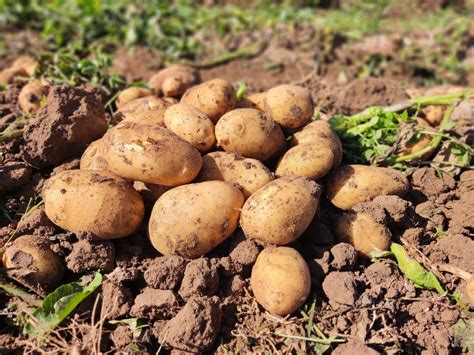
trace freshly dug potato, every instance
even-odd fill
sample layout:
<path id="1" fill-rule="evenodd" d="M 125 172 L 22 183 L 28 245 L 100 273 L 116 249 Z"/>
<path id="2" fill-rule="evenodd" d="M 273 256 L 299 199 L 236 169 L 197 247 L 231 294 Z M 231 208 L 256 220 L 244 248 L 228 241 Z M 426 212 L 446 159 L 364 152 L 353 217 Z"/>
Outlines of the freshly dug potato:
<path id="1" fill-rule="evenodd" d="M 142 124 L 156 125 L 158 126 L 165 127 L 164 119 L 166 108 L 158 108 L 143 112 L 131 114 L 125 117 L 121 123 L 126 122 L 132 122 Z"/>
<path id="2" fill-rule="evenodd" d="M 21 90 L 18 97 L 18 103 L 24 113 L 30 114 L 36 112 L 41 106 L 41 100 L 47 96 L 50 87 L 38 79 L 34 79 L 24 86 Z"/>
<path id="3" fill-rule="evenodd" d="M 386 251 L 390 249 L 391 239 L 391 234 L 389 229 L 383 224 L 376 221 L 370 214 L 361 212 L 350 212 L 344 214 L 337 220 L 335 229 L 336 235 L 339 241 L 348 243 L 354 246 L 360 256 L 367 258 L 371 258 L 371 253 L 376 252 Z"/>
<path id="4" fill-rule="evenodd" d="M 265 244 L 269 244 L 284 245 L 290 243 L 299 238 L 310 224 L 318 208 L 321 191 L 321 187 L 314 182 L 302 177 L 293 176 L 276 179 L 264 186 L 248 198 L 242 209 L 240 224 L 247 238 L 257 240 Z"/>
<path id="5" fill-rule="evenodd" d="M 275 173 L 277 177 L 294 175 L 307 177 L 308 179 L 317 180 L 325 176 L 332 169 L 334 158 L 334 154 L 328 147 L 317 144 L 305 143 L 307 144 L 300 144 L 288 150 L 283 156 L 278 163 Z"/>
<path id="6" fill-rule="evenodd" d="M 11 68 L 16 69 L 24 70 L 27 74 L 27 76 L 29 76 L 33 75 L 36 69 L 36 63 L 35 59 L 29 56 L 20 56 L 12 63 Z"/>
<path id="7" fill-rule="evenodd" d="M 293 134 L 291 141 L 291 146 L 304 143 L 320 144 L 329 147 L 334 155 L 333 168 L 335 168 L 341 164 L 343 153 L 342 144 L 337 134 L 333 131 L 328 122 L 322 120 L 318 120 L 310 123 L 305 126 L 299 131 Z"/>
<path id="8" fill-rule="evenodd" d="M 252 269 L 251 278 L 251 286 L 256 300 L 267 310 L 271 313 L 281 316 L 286 316 L 296 311 L 306 300 L 310 292 L 311 286 L 311 278 L 309 268 L 303 257 L 294 249 L 287 247 L 270 247 L 263 250 L 259 255 Z"/>
<path id="9" fill-rule="evenodd" d="M 467 279 L 466 288 L 466 293 L 469 301 L 472 306 L 474 306 L 474 277 L 471 277 L 468 281 Z"/>
<path id="10" fill-rule="evenodd" d="M 169 67 L 162 70 L 156 74 L 149 80 L 149 84 L 153 86 L 157 94 L 162 94 L 165 96 L 174 97 L 178 97 L 184 94 L 185 91 L 189 88 L 200 83 L 201 79 L 198 70 L 190 66 L 177 64 Z"/>
<path id="11" fill-rule="evenodd" d="M 274 179 L 270 170 L 267 169 L 264 164 L 257 160 L 248 158 L 244 158 L 237 154 L 224 152 L 212 152 L 202 158 L 202 168 L 198 177 L 198 181 L 221 180 L 237 185 L 241 188 L 246 199 L 259 189 Z"/>
<path id="12" fill-rule="evenodd" d="M 393 169 L 380 167 L 359 165 L 345 165 L 340 167 L 328 176 L 326 180 L 326 190 L 327 196 L 331 203 L 337 207 L 344 210 L 350 209 L 357 203 L 370 201 L 377 196 L 382 195 L 393 195 L 402 196 L 409 190 L 409 183 L 405 175 Z"/>
<path id="13" fill-rule="evenodd" d="M 262 93 L 255 93 L 246 97 L 238 102 L 236 106 L 238 108 L 251 108 L 256 109 L 263 112 L 265 109 L 265 97 L 266 93 L 264 92 L 260 92 Z"/>
<path id="14" fill-rule="evenodd" d="M 147 125 L 128 122 L 124 122 L 109 131 L 103 138 L 107 149 L 106 160 L 110 171 L 126 179 L 167 186 L 175 186 L 191 182 L 198 174 L 201 168 L 201 156 L 198 150 L 190 144 L 165 128 L 153 125 Z"/>
<path id="15" fill-rule="evenodd" d="M 121 109 L 127 103 L 136 99 L 154 95 L 153 94 L 153 91 L 147 88 L 141 87 L 129 87 L 121 92 L 118 96 L 116 100 L 116 105 L 118 109 Z"/>
<path id="16" fill-rule="evenodd" d="M 220 79 L 213 79 L 193 87 L 186 91 L 181 100 L 181 102 L 192 106 L 204 113 L 212 120 L 214 124 L 227 112 L 231 110 L 235 107 L 237 101 L 235 91 L 232 85 L 228 81 Z"/>
<path id="17" fill-rule="evenodd" d="M 157 201 L 151 213 L 149 224 L 149 237 L 152 244 L 159 252 L 166 256 L 171 255 L 178 255 L 188 258 L 196 258 L 205 254 L 217 246 L 232 234 L 238 226 L 240 210 L 244 202 L 244 198 L 242 194 L 237 188 L 226 182 L 220 181 L 207 181 L 174 188 L 164 193 Z"/>
<path id="18" fill-rule="evenodd" d="M 75 170 L 68 170 L 55 175 L 46 182 L 44 192 L 45 212 L 49 219 L 60 227 L 73 232 L 89 232 L 99 239 L 114 239 L 128 236 L 137 230 L 144 216 L 144 205 L 140 194 L 133 188 L 132 184 L 109 172 L 103 171 Z"/>
<path id="19" fill-rule="evenodd" d="M 299 128 L 308 122 L 311 118 L 314 112 L 314 105 L 309 91 L 305 88 L 293 85 L 280 85 L 269 90 L 265 96 L 265 112 L 283 127 L 288 128 Z"/>
<path id="20" fill-rule="evenodd" d="M 51 244 L 47 238 L 39 236 L 24 235 L 7 244 L 2 258 L 3 266 L 7 269 L 13 269 L 6 272 L 12 278 L 21 280 L 33 289 L 49 289 L 56 286 L 61 282 L 64 271 L 61 260 L 51 249 Z"/>
<path id="21" fill-rule="evenodd" d="M 231 152 L 238 153 L 245 157 L 252 158 L 265 161 L 273 157 L 285 148 L 286 144 L 284 135 L 279 125 L 272 119 L 264 113 L 255 109 L 244 109 L 232 110 L 223 116 L 216 125 L 215 129 L 215 133 L 218 145 L 226 151 Z"/>
<path id="22" fill-rule="evenodd" d="M 115 116 L 119 121 L 124 119 L 133 114 L 137 114 L 155 110 L 160 109 L 165 109 L 171 105 L 169 102 L 155 96 L 147 96 L 138 98 L 128 102 L 119 110 L 117 112 Z"/>
<path id="23" fill-rule="evenodd" d="M 22 68 L 7 68 L 1 71 L 0 72 L 0 85 L 5 85 L 13 83 L 14 79 L 18 77 L 22 77 L 26 78 L 30 75 Z"/>
<path id="24" fill-rule="evenodd" d="M 108 171 L 109 169 L 108 165 L 105 159 L 106 148 L 103 140 L 99 139 L 91 143 L 84 152 L 80 160 L 80 170 L 101 170 Z"/>
<path id="25" fill-rule="evenodd" d="M 216 140 L 214 130 L 214 124 L 205 114 L 192 106 L 183 103 L 179 103 L 168 108 L 165 113 L 164 118 L 165 124 L 167 128 L 178 136 L 190 143 L 194 146 L 202 153 L 209 151 L 213 146 Z"/>

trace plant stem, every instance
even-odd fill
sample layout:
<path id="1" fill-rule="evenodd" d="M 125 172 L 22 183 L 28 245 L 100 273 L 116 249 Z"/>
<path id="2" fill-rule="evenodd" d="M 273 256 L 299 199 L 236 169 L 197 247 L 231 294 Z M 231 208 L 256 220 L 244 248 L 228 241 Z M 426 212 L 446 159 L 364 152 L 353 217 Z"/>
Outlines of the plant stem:
<path id="1" fill-rule="evenodd" d="M 443 136 L 442 134 L 450 120 L 450 118 L 455 107 L 459 101 L 459 99 L 449 106 L 444 115 L 439 127 L 438 133 L 441 134 L 434 136 L 429 145 L 422 149 L 418 151 L 408 155 L 402 156 L 398 156 L 394 162 L 398 162 L 409 161 L 415 159 L 424 155 L 427 153 L 432 151 L 438 147 L 442 140 Z"/>
<path id="2" fill-rule="evenodd" d="M 328 338 L 330 339 L 313 338 L 301 336 L 288 335 L 284 334 L 275 333 L 275 335 L 282 337 L 293 339 L 303 340 L 322 344 L 330 345 L 334 343 L 344 343 L 347 341 L 344 339 L 334 339 Z"/>
<path id="3" fill-rule="evenodd" d="M 196 63 L 188 63 L 195 66 L 199 68 L 206 68 L 222 64 L 236 59 L 243 58 L 250 58 L 255 56 L 263 50 L 266 45 L 266 41 L 262 41 L 255 43 L 243 48 L 239 49 L 235 51 L 225 53 L 209 60 Z"/>
<path id="4" fill-rule="evenodd" d="M 0 143 L 7 142 L 13 139 L 17 138 L 22 137 L 23 133 L 23 129 L 16 129 L 18 130 L 13 130 L 0 133 Z"/>

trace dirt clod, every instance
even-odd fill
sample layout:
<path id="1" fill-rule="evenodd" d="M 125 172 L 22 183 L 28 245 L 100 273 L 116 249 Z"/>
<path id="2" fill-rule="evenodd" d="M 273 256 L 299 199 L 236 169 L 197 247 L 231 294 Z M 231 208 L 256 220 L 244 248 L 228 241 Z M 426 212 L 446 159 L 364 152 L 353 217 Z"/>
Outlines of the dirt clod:
<path id="1" fill-rule="evenodd" d="M 178 313 L 174 318 L 167 322 L 160 333 L 159 341 L 176 350 L 192 352 L 194 353 L 204 351 L 210 347 L 216 338 L 220 327 L 222 313 L 217 298 L 200 297 L 191 299 Z"/>
<path id="2" fill-rule="evenodd" d="M 133 302 L 133 295 L 131 291 L 126 287 L 120 284 L 116 284 L 112 282 L 105 282 L 102 288 L 102 303 L 104 311 L 107 315 L 109 319 L 117 319 L 122 317 L 126 317 L 129 313 L 131 309 Z"/>
<path id="3" fill-rule="evenodd" d="M 332 353 L 334 355 L 345 355 L 349 354 L 356 355 L 377 355 L 381 353 L 369 347 L 359 340 L 351 340 L 344 344 L 339 345 Z"/>
<path id="4" fill-rule="evenodd" d="M 35 235 L 50 236 L 55 235 L 58 231 L 58 227 L 52 223 L 46 215 L 43 205 L 33 210 L 29 215 L 24 218 L 20 220 L 17 226 L 17 234 L 20 235 L 31 234 Z"/>
<path id="5" fill-rule="evenodd" d="M 147 287 L 136 297 L 130 313 L 134 316 L 152 319 L 163 318 L 168 318 L 172 316 L 178 305 L 178 299 L 176 294 L 170 290 L 160 290 Z"/>
<path id="6" fill-rule="evenodd" d="M 327 275 L 322 285 L 325 293 L 328 298 L 329 298 L 330 304 L 336 307 L 340 304 L 345 305 L 353 306 L 355 304 L 357 297 L 356 284 L 354 274 L 351 272 L 332 272 Z"/>
<path id="7" fill-rule="evenodd" d="M 107 124 L 103 105 L 95 99 L 93 95 L 79 88 L 64 85 L 52 87 L 47 97 L 45 105 L 39 109 L 36 115 L 25 127 L 24 138 L 27 144 L 22 148 L 25 160 L 35 166 L 42 167 L 58 165 L 65 160 L 80 155 L 91 142 L 100 138 L 107 130 Z"/>
<path id="8" fill-rule="evenodd" d="M 233 260 L 242 265 L 250 265 L 254 264 L 257 258 L 260 251 L 258 245 L 252 240 L 244 240 L 239 243 L 231 250 L 229 255 Z"/>
<path id="9" fill-rule="evenodd" d="M 30 180 L 32 173 L 32 168 L 28 165 L 22 162 L 8 162 L 1 165 L 0 168 L 0 194 L 13 190 L 25 184 Z"/>
<path id="10" fill-rule="evenodd" d="M 428 199 L 432 199 L 438 197 L 442 193 L 454 188 L 456 183 L 452 176 L 443 172 L 438 172 L 432 168 L 422 168 L 415 171 L 412 176 L 412 181 L 413 189 L 419 191 L 425 195 Z"/>
<path id="11" fill-rule="evenodd" d="M 73 245 L 72 251 L 66 258 L 67 268 L 76 273 L 83 273 L 99 269 L 100 270 L 106 272 L 112 271 L 114 267 L 115 255 L 115 249 L 114 244 L 108 241 L 97 241 L 81 240 Z"/>
<path id="12" fill-rule="evenodd" d="M 160 257 L 153 259 L 151 263 L 145 271 L 144 274 L 144 278 L 148 285 L 154 288 L 165 290 L 172 290 L 178 287 L 184 275 L 186 267 L 186 260 L 179 256 L 172 256 L 166 257 Z"/>
<path id="13" fill-rule="evenodd" d="M 357 253 L 355 249 L 352 245 L 345 243 L 340 243 L 331 248 L 331 253 L 333 257 L 331 264 L 332 267 L 336 270 L 344 271 L 348 271 L 353 270 L 356 264 L 357 260 Z"/>
<path id="14" fill-rule="evenodd" d="M 184 276 L 179 292 L 181 297 L 186 300 L 194 296 L 213 296 L 217 291 L 219 283 L 219 278 L 217 268 L 211 264 L 210 260 L 205 258 L 199 258 L 188 263 L 186 267 Z"/>

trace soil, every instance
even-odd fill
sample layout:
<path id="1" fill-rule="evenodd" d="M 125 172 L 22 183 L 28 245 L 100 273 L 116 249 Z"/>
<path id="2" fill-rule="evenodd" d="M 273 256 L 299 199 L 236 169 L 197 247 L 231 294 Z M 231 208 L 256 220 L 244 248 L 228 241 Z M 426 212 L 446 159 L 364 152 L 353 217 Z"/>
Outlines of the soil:
<path id="1" fill-rule="evenodd" d="M 100 341 L 106 351 L 156 353 L 161 344 L 165 353 L 183 354 L 188 353 L 317 353 L 320 344 L 298 340 L 284 335 L 307 337 L 308 316 L 312 312 L 312 323 L 324 334 L 338 340 L 327 349 L 335 354 L 418 353 L 431 354 L 466 353 L 455 336 L 456 324 L 469 316 L 452 301 L 434 291 L 418 289 L 402 274 L 393 259 L 385 258 L 372 262 L 360 259 L 352 245 L 337 242 L 334 237 L 334 217 L 340 214 L 323 198 L 317 216 L 301 238 L 291 245 L 304 256 L 310 268 L 312 283 L 311 295 L 302 309 L 306 315 L 296 313 L 283 319 L 266 313 L 253 298 L 249 280 L 252 267 L 262 247 L 247 239 L 240 230 L 205 257 L 190 261 L 177 256 L 162 256 L 152 248 L 146 234 L 146 226 L 132 236 L 115 241 L 97 241 L 86 235 L 74 235 L 55 226 L 47 217 L 41 205 L 22 218 L 31 198 L 40 195 L 44 180 L 58 171 L 78 168 L 78 159 L 88 144 L 105 134 L 107 126 L 103 105 L 87 90 L 63 86 L 52 86 L 45 104 L 26 125 L 24 137 L 0 144 L 0 193 L 5 212 L 0 217 L 0 241 L 6 241 L 14 230 L 17 236 L 30 234 L 48 240 L 67 268 L 66 283 L 101 269 L 105 279 L 100 289 L 65 324 L 73 324 L 73 319 L 80 319 L 81 324 L 90 324 L 90 320 L 104 319 Z M 430 33 L 414 34 L 375 35 L 353 43 L 344 38 L 335 38 L 300 27 L 272 41 L 254 58 L 237 60 L 201 70 L 203 80 L 220 77 L 230 80 L 236 87 L 239 81 L 247 82 L 249 93 L 264 91 L 280 83 L 297 83 L 310 88 L 316 104 L 323 114 L 353 114 L 371 105 L 388 105 L 406 100 L 409 96 L 405 87 L 419 85 L 421 77 L 396 61 L 396 54 L 406 46 L 406 36 L 429 47 Z M 465 293 L 466 280 L 442 269 L 447 264 L 474 274 L 474 239 L 474 171 L 458 169 L 446 172 L 421 165 L 409 174 L 411 189 L 403 199 L 396 196 L 383 196 L 353 208 L 370 213 L 389 227 L 394 241 L 403 244 L 411 256 L 433 271 L 449 292 Z M 115 54 L 114 67 L 130 81 L 139 79 L 148 80 L 163 64 L 163 54 L 138 47 L 133 53 L 121 48 Z M 7 127 L 19 114 L 17 98 L 24 81 L 19 80 L 0 93 L 0 129 Z M 21 353 L 25 346 L 17 329 L 3 319 L 0 323 L 0 353 Z M 374 77 L 358 77 L 357 58 L 368 55 L 385 57 L 395 68 L 374 73 Z M 462 140 L 472 144 L 473 138 L 472 103 L 462 102 L 452 119 L 461 123 L 456 132 Z M 323 60 L 316 63 L 313 48 L 321 49 L 321 39 L 333 44 Z M 0 305 L 4 308 L 19 301 L 0 290 Z M 241 36 L 226 44 L 237 48 L 249 42 L 253 37 Z M 79 348 L 87 353 L 87 338 L 95 332 L 80 336 Z M 134 329 L 123 321 L 138 318 L 143 327 Z M 140 55 L 143 65 L 134 65 L 133 57 Z M 95 297 L 99 298 L 101 306 L 94 308 Z M 65 330 L 64 335 L 70 341 L 74 337 Z M 24 53 L 26 48 L 16 47 Z"/>

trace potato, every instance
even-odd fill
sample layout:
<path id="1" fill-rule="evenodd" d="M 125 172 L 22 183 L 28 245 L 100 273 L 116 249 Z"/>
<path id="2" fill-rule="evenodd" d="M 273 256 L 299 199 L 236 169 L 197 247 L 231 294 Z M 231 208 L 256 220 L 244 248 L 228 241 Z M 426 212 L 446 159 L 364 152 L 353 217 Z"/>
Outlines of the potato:
<path id="1" fill-rule="evenodd" d="M 322 120 L 318 120 L 310 123 L 305 126 L 299 131 L 293 134 L 290 144 L 293 146 L 304 143 L 321 144 L 330 148 L 334 156 L 333 168 L 335 168 L 341 164 L 343 155 L 343 151 L 342 144 L 337 134 L 332 129 L 328 122 Z"/>
<path id="2" fill-rule="evenodd" d="M 263 250 L 259 255 L 252 269 L 251 278 L 250 283 L 256 300 L 267 310 L 271 313 L 281 316 L 286 316 L 296 311 L 299 307 L 303 305 L 310 292 L 311 286 L 311 278 L 309 268 L 302 256 L 294 249 L 287 247 L 271 247 Z"/>
<path id="3" fill-rule="evenodd" d="M 151 213 L 149 224 L 149 237 L 152 244 L 159 252 L 166 256 L 171 255 L 178 255 L 188 258 L 197 258 L 209 252 L 232 234 L 238 226 L 240 210 L 244 202 L 244 198 L 242 194 L 237 188 L 226 182 L 218 181 L 207 181 L 174 188 L 164 193 L 157 201 Z"/>
<path id="4" fill-rule="evenodd" d="M 198 174 L 201 168 L 201 156 L 198 150 L 190 144 L 165 128 L 159 126 L 138 124 L 129 122 L 124 122 L 109 130 L 104 139 L 107 151 L 105 158 L 109 167 L 110 171 L 126 179 L 167 186 L 175 186 L 191 182 Z"/>
<path id="5" fill-rule="evenodd" d="M 332 169 L 334 158 L 334 154 L 328 147 L 317 144 L 310 144 L 300 144 L 292 148 L 285 153 L 278 163 L 276 169 L 275 174 L 277 177 L 294 175 L 307 177 L 308 179 L 317 180 L 325 176 Z"/>
<path id="6" fill-rule="evenodd" d="M 310 224 L 318 208 L 321 191 L 321 187 L 314 182 L 302 177 L 283 177 L 275 180 L 264 186 L 248 198 L 242 209 L 240 224 L 247 238 L 257 240 L 265 244 L 271 244 L 282 245 L 290 243 L 299 238 Z"/>
<path id="7" fill-rule="evenodd" d="M 389 250 L 391 242 L 391 234 L 389 229 L 383 224 L 376 221 L 370 214 L 361 212 L 349 212 L 351 213 L 346 213 L 337 219 L 335 230 L 336 235 L 339 241 L 348 243 L 354 246 L 360 256 L 367 258 L 371 258 L 371 253 L 385 251 Z"/>
<path id="8" fill-rule="evenodd" d="M 231 110 L 235 107 L 237 101 L 235 91 L 231 84 L 228 81 L 220 79 L 214 79 L 193 87 L 186 91 L 181 100 L 181 102 L 192 106 L 204 113 L 212 120 L 214 124 L 227 112 Z"/>
<path id="9" fill-rule="evenodd" d="M 198 181 L 221 180 L 231 183 L 240 187 L 246 199 L 259 189 L 268 183 L 273 180 L 273 174 L 259 161 L 254 159 L 244 158 L 234 153 L 220 152 L 212 152 L 202 158 L 202 168 L 198 177 Z"/>
<path id="10" fill-rule="evenodd" d="M 398 156 L 406 156 L 418 152 L 423 149 L 430 145 L 433 137 L 427 134 L 420 134 L 417 140 L 409 141 L 406 145 L 404 149 L 398 153 Z M 419 117 L 417 120 L 419 128 L 417 129 L 426 131 L 435 132 L 435 131 L 430 125 L 427 121 Z M 434 149 L 433 151 L 428 152 L 417 158 L 412 159 L 414 160 L 428 160 L 435 153 Z"/>
<path id="11" fill-rule="evenodd" d="M 139 193 L 135 190 L 130 183 L 106 171 L 70 170 L 56 174 L 47 181 L 43 192 L 46 214 L 51 221 L 64 229 L 74 232 L 88 232 L 100 239 L 114 239 L 128 236 L 137 230 L 144 216 L 144 203 Z"/>
<path id="12" fill-rule="evenodd" d="M 201 82 L 201 79 L 198 70 L 190 66 L 177 64 L 169 67 L 162 70 L 156 74 L 149 80 L 149 84 L 154 87 L 156 93 L 172 97 L 178 97 L 184 94 L 187 89 Z"/>
<path id="13" fill-rule="evenodd" d="M 99 139 L 91 143 L 84 152 L 80 160 L 80 170 L 103 170 L 107 171 L 109 169 L 106 159 L 105 161 L 105 156 L 106 148 L 103 140 Z"/>
<path id="14" fill-rule="evenodd" d="M 369 201 L 380 195 L 393 195 L 402 196 L 409 190 L 409 183 L 405 175 L 393 169 L 380 167 L 359 165 L 345 165 L 340 167 L 332 173 L 326 177 L 326 190 L 327 196 L 331 203 L 337 207 L 344 210 L 350 209 L 357 203 Z"/>
<path id="15" fill-rule="evenodd" d="M 58 285 L 63 277 L 64 270 L 61 260 L 51 249 L 51 244 L 47 238 L 40 236 L 24 235 L 7 244 L 2 258 L 3 266 L 7 269 L 13 269 L 6 272 L 11 277 L 18 280 L 34 289 L 49 289 Z"/>
<path id="16" fill-rule="evenodd" d="M 238 153 L 245 157 L 252 158 L 265 161 L 273 157 L 285 148 L 286 144 L 285 138 L 279 125 L 266 114 L 255 109 L 247 109 L 236 109 L 225 114 L 216 125 L 215 132 L 218 145 L 226 151 L 231 152 Z"/>
<path id="17" fill-rule="evenodd" d="M 18 56 L 15 61 L 12 63 L 11 68 L 16 69 L 22 70 L 26 72 L 28 77 L 29 76 L 33 75 L 36 69 L 36 63 L 35 59 L 29 56 Z"/>
<path id="18" fill-rule="evenodd" d="M 5 85 L 10 84 L 14 82 L 15 78 L 19 77 L 23 77 L 26 78 L 30 75 L 22 68 L 7 68 L 1 71 L 0 72 L 0 85 Z"/>
<path id="19" fill-rule="evenodd" d="M 473 307 L 474 305 L 474 277 L 471 277 L 468 281 L 467 279 L 466 288 L 466 292 L 469 302 Z"/>
<path id="20" fill-rule="evenodd" d="M 261 92 L 263 93 L 255 93 L 246 97 L 238 102 L 236 106 L 238 108 L 249 108 L 258 109 L 258 110 L 263 112 L 265 109 L 265 98 L 266 92 Z"/>
<path id="21" fill-rule="evenodd" d="M 128 102 L 116 112 L 115 116 L 119 121 L 124 119 L 133 114 L 137 114 L 155 110 L 160 109 L 165 109 L 171 105 L 169 102 L 155 96 L 147 96 L 145 97 L 141 97 Z"/>
<path id="22" fill-rule="evenodd" d="M 209 151 L 213 146 L 216 140 L 214 130 L 214 124 L 205 114 L 192 106 L 183 103 L 179 103 L 168 108 L 165 113 L 164 118 L 165 124 L 167 128 L 178 136 L 190 143 L 194 146 L 202 153 Z"/>
<path id="23" fill-rule="evenodd" d="M 18 101 L 19 105 L 23 112 L 30 114 L 36 112 L 41 106 L 41 100 L 47 96 L 49 90 L 49 86 L 44 83 L 38 79 L 34 79 L 25 85 L 21 90 L 18 97 Z"/>
<path id="24" fill-rule="evenodd" d="M 299 128 L 308 122 L 311 118 L 314 112 L 314 107 L 310 92 L 305 88 L 293 85 L 280 85 L 269 90 L 265 96 L 265 112 L 284 128 Z"/>
<path id="25" fill-rule="evenodd" d="M 125 117 L 120 123 L 127 122 L 132 122 L 142 124 L 147 124 L 160 126 L 165 127 L 164 119 L 166 108 L 158 108 L 143 112 L 131 114 Z"/>
<path id="26" fill-rule="evenodd" d="M 121 92 L 117 97 L 116 101 L 116 105 L 118 109 L 122 108 L 127 103 L 136 99 L 145 97 L 153 95 L 153 91 L 147 88 L 141 87 L 129 87 Z"/>

